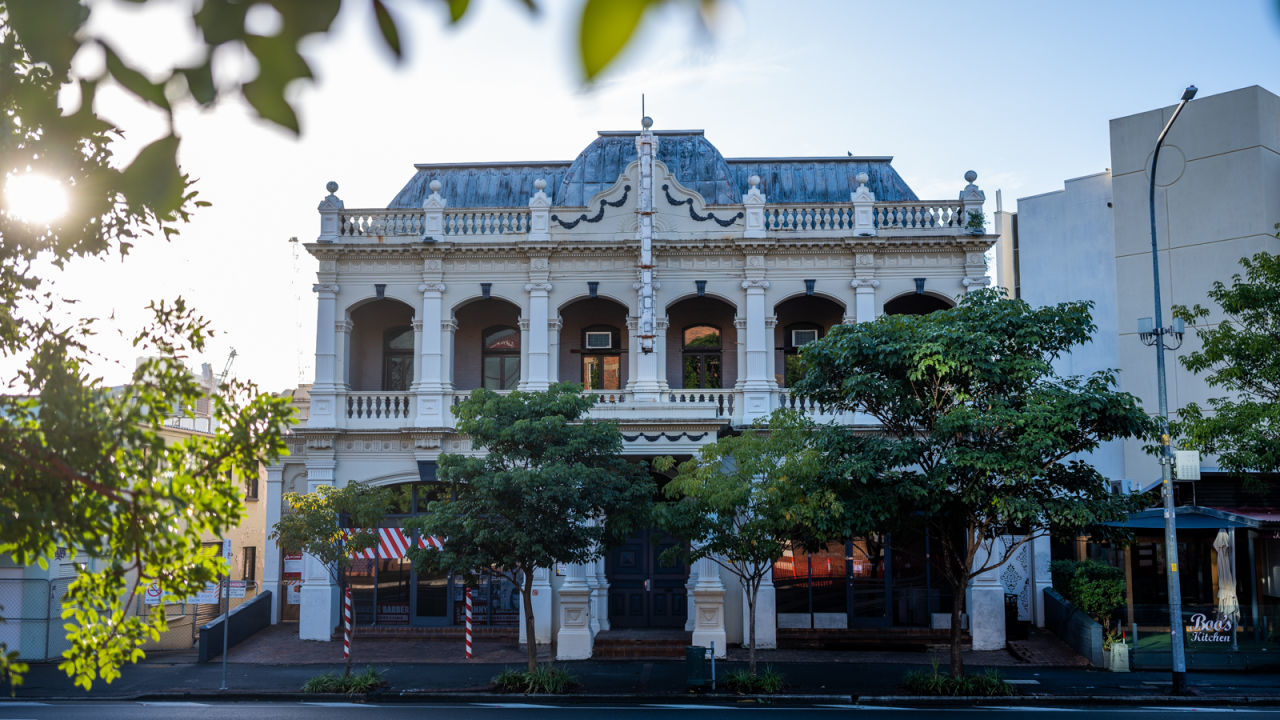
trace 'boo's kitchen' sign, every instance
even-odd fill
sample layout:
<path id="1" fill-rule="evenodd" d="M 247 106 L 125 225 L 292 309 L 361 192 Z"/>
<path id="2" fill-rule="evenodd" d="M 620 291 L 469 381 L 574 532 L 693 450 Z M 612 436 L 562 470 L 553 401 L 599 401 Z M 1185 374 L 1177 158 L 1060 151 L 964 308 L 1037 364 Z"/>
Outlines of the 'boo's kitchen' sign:
<path id="1" fill-rule="evenodd" d="M 1213 619 L 1209 619 L 1204 613 L 1196 613 L 1191 616 L 1190 639 L 1194 642 L 1208 642 L 1212 643 L 1225 642 L 1230 642 L 1233 624 L 1228 616 L 1217 615 Z"/>

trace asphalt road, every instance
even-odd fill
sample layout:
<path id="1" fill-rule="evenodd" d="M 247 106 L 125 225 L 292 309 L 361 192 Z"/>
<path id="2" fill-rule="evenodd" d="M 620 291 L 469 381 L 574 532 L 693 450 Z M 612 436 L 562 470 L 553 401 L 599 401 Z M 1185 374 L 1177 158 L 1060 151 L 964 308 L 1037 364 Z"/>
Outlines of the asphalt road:
<path id="1" fill-rule="evenodd" d="M 1280 717 L 1280 708 L 1212 708 L 1188 705 L 1112 708 L 1093 706 L 1069 707 L 1033 706 L 983 706 L 963 708 L 896 708 L 844 705 L 825 705 L 778 707 L 666 704 L 598 705 L 527 703 L 462 703 L 458 704 L 386 705 L 317 702 L 313 703 L 88 702 L 64 703 L 44 703 L 0 700 L 0 720 L 107 720 L 115 717 L 166 720 L 337 720 L 348 718 L 387 720 L 401 718 L 453 720 L 548 720 L 552 718 L 625 720 L 660 717 L 690 716 L 701 719 L 734 717 L 739 719 L 786 720 L 793 718 L 917 718 L 994 716 L 991 720 L 1037 718 L 1045 714 L 1090 714 L 1089 720 L 1164 720 L 1193 713 L 1196 718 L 1233 717 Z"/>

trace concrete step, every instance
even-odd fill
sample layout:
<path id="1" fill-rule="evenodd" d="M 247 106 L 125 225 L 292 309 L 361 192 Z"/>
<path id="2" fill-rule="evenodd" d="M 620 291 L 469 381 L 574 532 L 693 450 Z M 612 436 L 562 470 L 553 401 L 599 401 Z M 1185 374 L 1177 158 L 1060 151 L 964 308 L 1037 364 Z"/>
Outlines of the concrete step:
<path id="1" fill-rule="evenodd" d="M 596 658 L 659 659 L 683 658 L 685 651 L 690 642 L 691 633 L 681 630 L 614 630 L 601 632 L 594 638 L 592 656 Z"/>

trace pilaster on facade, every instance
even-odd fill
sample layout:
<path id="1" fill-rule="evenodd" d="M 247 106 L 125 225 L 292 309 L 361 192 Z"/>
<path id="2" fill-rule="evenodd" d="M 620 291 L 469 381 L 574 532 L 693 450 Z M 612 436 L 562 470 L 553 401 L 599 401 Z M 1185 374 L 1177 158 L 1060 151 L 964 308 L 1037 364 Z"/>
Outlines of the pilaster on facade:
<path id="1" fill-rule="evenodd" d="M 574 660 L 591 658 L 594 637 L 591 631 L 591 589 L 586 580 L 586 569 L 584 564 L 572 563 L 568 565 L 566 578 L 559 591 L 560 615 L 559 630 L 557 634 L 557 660 Z"/>
<path id="2" fill-rule="evenodd" d="M 547 185 L 546 179 L 539 178 L 534 182 L 535 192 L 529 201 L 530 215 L 528 238 L 530 242 L 551 242 L 550 217 L 551 200 L 544 191 Z"/>
<path id="3" fill-rule="evenodd" d="M 744 213 L 744 239 L 763 239 L 767 237 L 765 221 L 765 215 L 766 195 L 759 190 L 760 179 L 759 175 L 751 175 L 748 179 L 749 190 L 743 197 Z"/>
<path id="4" fill-rule="evenodd" d="M 282 579 L 281 554 L 276 541 L 272 536 L 272 530 L 281 518 L 283 507 L 283 465 L 278 465 L 266 466 L 266 482 L 264 499 L 265 505 L 265 514 L 264 525 L 266 529 L 263 554 L 263 588 L 272 591 L 271 614 L 271 624 L 277 624 L 280 619 L 280 606 L 284 601 L 281 583 Z"/>
<path id="5" fill-rule="evenodd" d="M 304 569 L 299 622 L 299 635 L 301 639 L 327 641 L 331 640 L 334 629 L 337 625 L 339 611 L 337 589 L 327 568 L 315 556 L 308 554 L 304 556 Z M 306 461 L 308 493 L 314 493 L 321 485 L 335 485 L 336 460 L 332 457 L 332 440 L 329 441 L 328 457 L 321 457 L 321 449 L 309 442 Z"/>
<path id="6" fill-rule="evenodd" d="M 969 590 L 968 615 L 974 651 L 1000 650 L 1006 647 L 1006 634 L 1004 610 L 1004 588 L 998 576 L 1003 565 L 996 565 L 973 578 Z M 996 538 L 986 545 L 977 548 L 973 568 L 977 569 L 986 565 L 992 556 L 999 556 L 1003 553 L 1005 538 Z"/>
<path id="7" fill-rule="evenodd" d="M 316 354 L 316 376 L 311 392 L 311 412 L 308 419 L 308 426 L 330 428 L 338 426 L 336 393 L 340 390 L 337 372 L 336 330 L 337 310 L 337 297 L 340 287 L 334 280 L 313 284 L 313 290 L 317 295 Z"/>
<path id="8" fill-rule="evenodd" d="M 752 270 L 752 257 L 748 256 L 748 279 L 742 281 L 741 286 L 745 291 L 746 324 L 745 361 L 745 378 L 742 384 L 743 401 L 742 422 L 748 424 L 768 416 L 772 409 L 772 394 L 777 385 L 768 372 L 772 344 L 766 325 L 766 313 L 765 292 L 770 286 L 770 282 L 762 277 L 763 262 L 757 272 Z"/>
<path id="9" fill-rule="evenodd" d="M 422 207 L 424 212 L 423 226 L 421 240 L 429 242 L 442 240 L 444 236 L 444 211 L 447 206 L 447 201 L 440 195 L 439 191 L 442 187 L 442 183 L 438 180 L 433 180 L 428 184 L 432 194 L 424 199 Z"/>
<path id="10" fill-rule="evenodd" d="M 871 237 L 877 235 L 874 213 L 875 196 L 870 190 L 867 185 L 869 178 L 868 174 L 860 171 L 855 178 L 858 183 L 857 187 L 851 194 L 851 203 L 853 207 L 853 234 L 858 237 Z"/>
<path id="11" fill-rule="evenodd" d="M 755 614 L 756 649 L 773 649 L 777 647 L 777 628 L 776 589 L 772 580 L 772 572 L 766 572 L 757 591 Z M 750 615 L 750 604 L 747 591 L 744 585 L 742 597 L 742 645 L 748 648 L 750 641 L 750 626 L 748 622 Z"/>
<path id="12" fill-rule="evenodd" d="M 864 277 L 852 280 L 850 284 L 855 289 L 855 314 L 856 322 L 869 322 L 875 319 L 877 305 L 876 300 L 876 291 L 880 286 L 880 281 L 872 277 Z"/>
<path id="13" fill-rule="evenodd" d="M 552 619 L 553 593 L 550 582 L 550 570 L 546 568 L 536 568 L 533 572 L 532 595 L 532 607 L 534 618 L 534 640 L 537 645 L 544 646 L 551 642 L 553 632 Z M 521 643 L 527 643 L 528 639 L 525 614 L 522 605 L 519 614 L 519 637 Z"/>
<path id="14" fill-rule="evenodd" d="M 714 647 L 716 658 L 724 658 L 726 654 L 727 635 L 725 625 L 725 587 L 719 576 L 719 570 L 713 559 L 701 558 L 696 563 L 698 567 L 698 579 L 693 588 L 693 604 L 694 626 L 690 645 L 705 647 Z"/>

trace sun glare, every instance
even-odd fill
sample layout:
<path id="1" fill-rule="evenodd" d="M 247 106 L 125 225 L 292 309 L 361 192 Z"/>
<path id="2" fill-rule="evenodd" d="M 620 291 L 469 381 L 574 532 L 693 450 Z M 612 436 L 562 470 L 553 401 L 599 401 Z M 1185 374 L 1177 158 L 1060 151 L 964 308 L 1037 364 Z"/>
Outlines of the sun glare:
<path id="1" fill-rule="evenodd" d="M 66 191 L 59 182 L 35 172 L 9 176 L 5 184 L 4 193 L 5 207 L 8 213 L 31 224 L 47 225 L 61 217 L 68 210 L 68 201 Z"/>

